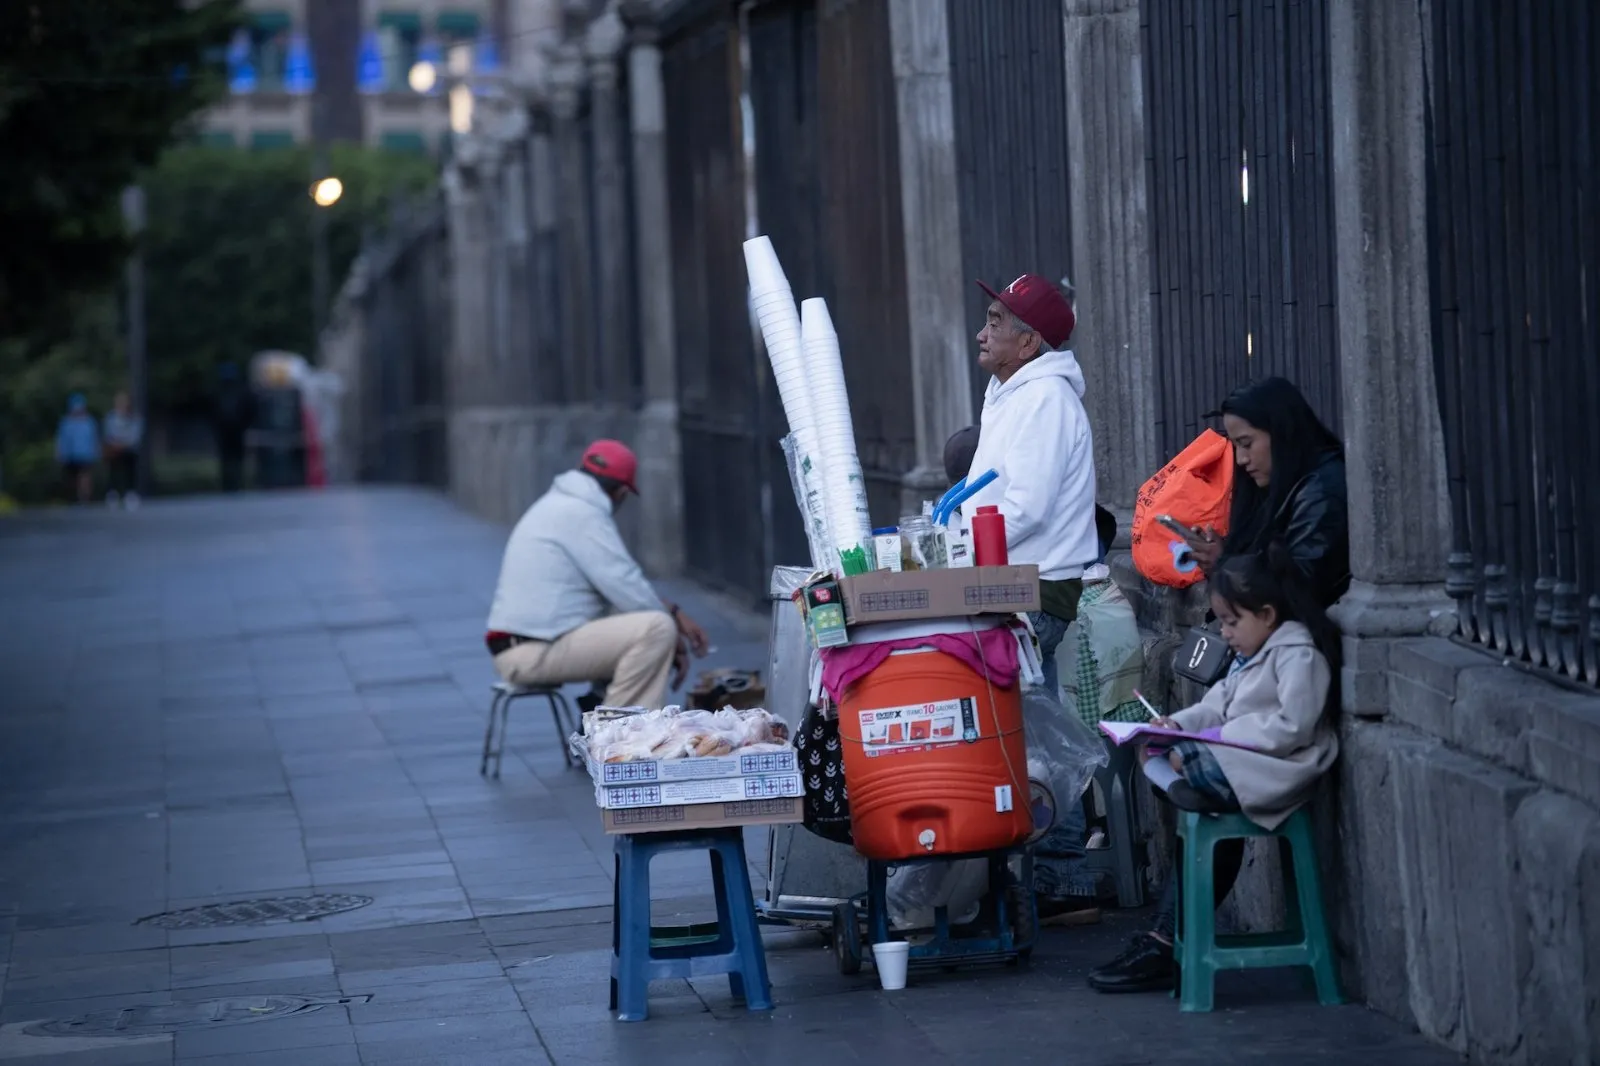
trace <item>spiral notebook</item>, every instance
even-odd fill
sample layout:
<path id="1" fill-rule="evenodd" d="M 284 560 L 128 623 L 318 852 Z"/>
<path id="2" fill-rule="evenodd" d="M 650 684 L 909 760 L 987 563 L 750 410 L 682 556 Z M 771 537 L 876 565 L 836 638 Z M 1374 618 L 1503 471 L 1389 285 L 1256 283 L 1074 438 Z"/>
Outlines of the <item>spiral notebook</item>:
<path id="1" fill-rule="evenodd" d="M 1100 730 L 1111 738 L 1118 746 L 1133 742 L 1142 735 L 1159 740 L 1169 740 L 1189 739 L 1248 750 L 1256 750 L 1247 745 L 1239 744 L 1189 731 L 1160 729 L 1145 723 L 1131 723 L 1108 721 L 1101 721 L 1099 725 Z"/>

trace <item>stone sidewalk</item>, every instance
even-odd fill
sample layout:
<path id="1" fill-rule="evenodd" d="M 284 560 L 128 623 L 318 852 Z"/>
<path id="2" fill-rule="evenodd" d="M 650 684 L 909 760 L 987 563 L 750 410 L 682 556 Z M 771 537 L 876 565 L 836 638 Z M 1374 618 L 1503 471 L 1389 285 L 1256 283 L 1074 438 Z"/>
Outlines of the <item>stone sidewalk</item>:
<path id="1" fill-rule="evenodd" d="M 1223 980 L 1217 1014 L 1181 1017 L 1166 997 L 1099 997 L 1083 987 L 1084 970 L 1113 951 L 1139 917 L 1118 914 L 1091 931 L 1048 931 L 1031 967 L 927 975 L 898 995 L 838 975 L 816 934 L 778 929 L 768 943 L 777 1010 L 755 1016 L 733 1006 L 723 979 L 657 985 L 646 1025 L 616 1024 L 606 1011 L 611 856 L 584 774 L 565 769 L 549 717 L 537 704 L 514 707 L 503 779 L 487 782 L 476 774 L 491 672 L 480 636 L 505 534 L 423 491 L 373 489 L 157 503 L 136 514 L 60 510 L 0 518 L 0 970 L 0 1066 L 141 1066 L 148 1063 L 326 1064 L 671 1063 L 965 1063 L 993 1056 L 1019 1063 L 1360 1063 L 1427 1066 L 1455 1059 L 1363 1008 L 1318 1009 L 1297 980 L 1272 976 Z M 674 584 L 666 590 L 706 623 L 717 649 L 704 665 L 762 666 L 766 643 L 762 615 Z M 658 867 L 658 911 L 702 916 L 708 889 L 700 860 Z M 344 910 L 321 917 L 302 913 L 309 896 Z M 752 864 L 761 858 L 762 834 L 751 833 Z"/>

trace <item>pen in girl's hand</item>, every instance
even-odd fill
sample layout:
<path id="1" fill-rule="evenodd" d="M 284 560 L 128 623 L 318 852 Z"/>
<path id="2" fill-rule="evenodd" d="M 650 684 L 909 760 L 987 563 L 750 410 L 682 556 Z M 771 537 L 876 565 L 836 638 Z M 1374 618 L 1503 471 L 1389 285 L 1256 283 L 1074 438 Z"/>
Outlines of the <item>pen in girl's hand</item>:
<path id="1" fill-rule="evenodd" d="M 1161 716 L 1146 698 L 1136 689 L 1132 692 L 1144 708 L 1146 712 L 1152 720 L 1161 718 Z"/>

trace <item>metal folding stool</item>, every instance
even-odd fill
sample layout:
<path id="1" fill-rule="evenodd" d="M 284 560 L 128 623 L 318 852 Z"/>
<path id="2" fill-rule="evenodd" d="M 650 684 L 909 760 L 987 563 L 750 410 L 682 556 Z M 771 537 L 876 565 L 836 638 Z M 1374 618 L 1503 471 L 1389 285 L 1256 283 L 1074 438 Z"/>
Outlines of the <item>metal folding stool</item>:
<path id="1" fill-rule="evenodd" d="M 558 742 L 567 767 L 574 766 L 574 760 L 568 746 L 568 738 L 576 729 L 568 700 L 558 685 L 520 686 L 503 681 L 491 685 L 492 697 L 480 766 L 480 775 L 487 775 L 491 758 L 494 764 L 493 778 L 501 777 L 501 764 L 505 745 L 510 703 L 523 698 L 543 698 L 548 702 L 554 723 L 558 733 Z"/>

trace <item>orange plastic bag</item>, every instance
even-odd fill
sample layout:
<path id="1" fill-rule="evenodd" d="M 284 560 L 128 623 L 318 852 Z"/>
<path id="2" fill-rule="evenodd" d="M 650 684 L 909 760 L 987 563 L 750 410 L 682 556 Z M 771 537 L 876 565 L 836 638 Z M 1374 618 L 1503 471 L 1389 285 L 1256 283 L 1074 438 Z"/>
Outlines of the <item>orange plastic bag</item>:
<path id="1" fill-rule="evenodd" d="M 1187 526 L 1203 528 L 1209 524 L 1219 537 L 1226 536 L 1235 468 L 1232 444 L 1223 436 L 1208 428 L 1162 469 L 1145 482 L 1137 495 L 1131 532 L 1132 560 L 1138 572 L 1153 583 L 1183 589 L 1201 581 L 1204 575 L 1192 559 L 1187 557 L 1184 539 L 1155 520 L 1161 515 L 1170 515 Z"/>

